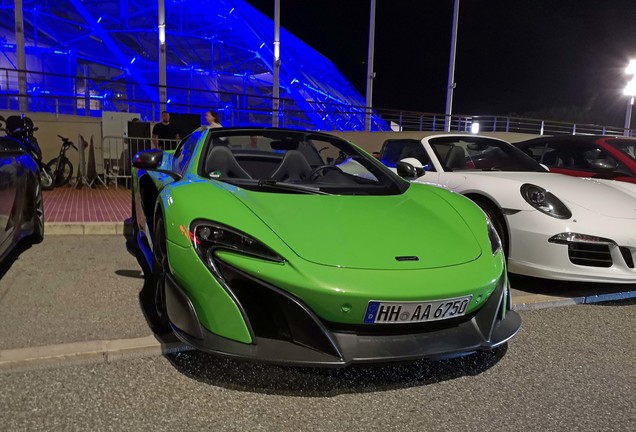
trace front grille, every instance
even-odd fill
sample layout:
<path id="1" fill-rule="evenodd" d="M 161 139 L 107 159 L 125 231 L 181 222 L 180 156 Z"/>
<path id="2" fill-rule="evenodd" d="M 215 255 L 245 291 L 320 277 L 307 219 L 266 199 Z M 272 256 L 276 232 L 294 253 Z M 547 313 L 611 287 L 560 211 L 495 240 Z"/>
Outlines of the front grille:
<path id="1" fill-rule="evenodd" d="M 634 268 L 634 262 L 631 250 L 627 247 L 621 246 L 619 249 L 625 261 L 627 266 L 632 269 Z"/>
<path id="2" fill-rule="evenodd" d="M 570 261 L 574 264 L 583 266 L 594 267 L 602 267 L 606 268 L 611 267 L 613 263 L 610 252 L 609 246 L 605 244 L 599 244 L 576 242 L 568 243 L 568 253 Z"/>
<path id="3" fill-rule="evenodd" d="M 339 323 L 323 320 L 324 325 L 331 331 L 343 333 L 352 333 L 360 336 L 369 335 L 379 336 L 382 335 L 403 335 L 433 332 L 450 329 L 470 320 L 477 314 L 479 310 L 477 310 L 460 317 L 436 321 L 410 324 L 353 324 Z"/>

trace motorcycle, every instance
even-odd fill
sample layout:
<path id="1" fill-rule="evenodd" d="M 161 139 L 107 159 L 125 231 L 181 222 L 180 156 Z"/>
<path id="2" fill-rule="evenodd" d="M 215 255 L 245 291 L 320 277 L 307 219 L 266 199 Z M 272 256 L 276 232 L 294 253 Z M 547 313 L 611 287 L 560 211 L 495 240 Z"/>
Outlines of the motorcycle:
<path id="1" fill-rule="evenodd" d="M 21 141 L 29 153 L 36 162 L 39 168 L 40 183 L 43 190 L 52 190 L 54 187 L 54 180 L 49 168 L 42 160 L 42 153 L 34 133 L 38 128 L 34 126 L 33 121 L 28 117 L 23 114 L 21 116 L 13 115 L 6 118 L 0 116 L 0 122 L 4 122 L 5 126 L 4 130 L 8 136 Z"/>

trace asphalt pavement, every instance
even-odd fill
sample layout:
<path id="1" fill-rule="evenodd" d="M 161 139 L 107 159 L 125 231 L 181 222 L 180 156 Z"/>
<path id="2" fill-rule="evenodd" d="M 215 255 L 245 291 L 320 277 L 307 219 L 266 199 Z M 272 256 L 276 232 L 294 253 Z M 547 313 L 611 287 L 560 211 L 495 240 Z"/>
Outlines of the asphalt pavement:
<path id="1" fill-rule="evenodd" d="M 226 360 L 196 352 L 191 352 L 105 363 L 17 372 L 0 373 L 0 424 L 3 430 L 56 431 L 76 430 L 109 431 L 213 430 L 218 431 L 404 431 L 493 430 L 516 431 L 636 431 L 636 370 L 634 366 L 636 343 L 633 330 L 636 325 L 636 304 L 633 300 L 610 304 L 596 304 L 522 311 L 523 329 L 509 344 L 506 350 L 437 362 L 422 361 L 387 367 L 350 367 L 342 369 L 296 369 Z"/>

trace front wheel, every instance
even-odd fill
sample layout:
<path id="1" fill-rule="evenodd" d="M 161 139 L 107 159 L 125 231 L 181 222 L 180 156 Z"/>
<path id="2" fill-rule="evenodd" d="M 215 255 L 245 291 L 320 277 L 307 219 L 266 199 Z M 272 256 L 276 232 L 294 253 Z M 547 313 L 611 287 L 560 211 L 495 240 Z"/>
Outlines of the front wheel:
<path id="1" fill-rule="evenodd" d="M 68 184 L 72 177 L 73 173 L 73 166 L 69 160 L 65 157 L 60 158 L 55 158 L 47 163 L 47 167 L 50 173 L 52 173 L 54 181 L 54 186 L 59 187 Z"/>
<path id="2" fill-rule="evenodd" d="M 504 251 L 504 255 L 507 261 L 509 254 L 509 243 L 508 234 L 503 215 L 497 206 L 485 200 L 479 199 L 474 199 L 475 203 L 486 213 L 501 240 Z"/>
<path id="3" fill-rule="evenodd" d="M 164 220 L 161 214 L 157 214 L 155 222 L 153 237 L 153 255 L 152 278 L 154 289 L 154 298 L 156 319 L 155 322 L 158 333 L 165 333 L 171 330 L 167 312 L 165 296 L 165 282 L 166 276 L 169 270 Z"/>
<path id="4" fill-rule="evenodd" d="M 47 166 L 44 165 L 40 167 L 40 183 L 43 191 L 44 190 L 51 190 L 54 188 L 54 184 L 53 177 L 50 171 Z"/>
<path id="5" fill-rule="evenodd" d="M 32 216 L 33 226 L 33 231 L 31 237 L 31 241 L 34 245 L 42 242 L 44 238 L 44 213 L 42 192 L 42 188 L 38 182 L 35 186 L 34 199 L 34 207 L 33 205 L 34 213 Z"/>

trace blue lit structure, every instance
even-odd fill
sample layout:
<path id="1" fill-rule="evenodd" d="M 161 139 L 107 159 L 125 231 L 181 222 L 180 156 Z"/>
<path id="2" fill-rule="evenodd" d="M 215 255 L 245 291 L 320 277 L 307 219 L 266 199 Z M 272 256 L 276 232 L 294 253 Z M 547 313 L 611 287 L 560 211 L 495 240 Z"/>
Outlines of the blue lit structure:
<path id="1" fill-rule="evenodd" d="M 155 0 L 23 0 L 30 110 L 61 112 L 85 111 L 96 116 L 100 110 L 141 112 L 144 117 L 157 119 L 159 107 L 158 76 L 157 5 Z M 165 0 L 166 21 L 168 108 L 176 112 L 201 112 L 206 109 L 219 109 L 226 125 L 272 125 L 273 21 L 243 0 Z M 281 28 L 281 64 L 280 77 L 281 117 L 280 125 L 328 130 L 364 130 L 364 99 L 329 60 L 285 30 Z M 13 0 L 0 2 L 0 68 L 16 70 Z M 0 71 L 0 92 L 16 94 L 17 75 Z M 386 130 L 389 126 L 374 114 L 371 128 Z"/>

